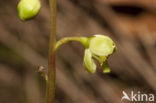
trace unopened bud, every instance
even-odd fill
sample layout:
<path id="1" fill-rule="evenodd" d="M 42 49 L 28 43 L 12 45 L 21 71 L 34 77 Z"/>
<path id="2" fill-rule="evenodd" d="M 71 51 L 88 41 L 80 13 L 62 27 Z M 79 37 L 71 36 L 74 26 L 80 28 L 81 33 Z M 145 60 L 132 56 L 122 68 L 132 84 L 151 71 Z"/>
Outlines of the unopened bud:
<path id="1" fill-rule="evenodd" d="M 40 1 L 38 0 L 21 0 L 18 5 L 17 10 L 18 8 L 18 14 L 20 19 L 22 20 L 26 20 L 31 19 L 37 15 L 41 7 Z"/>

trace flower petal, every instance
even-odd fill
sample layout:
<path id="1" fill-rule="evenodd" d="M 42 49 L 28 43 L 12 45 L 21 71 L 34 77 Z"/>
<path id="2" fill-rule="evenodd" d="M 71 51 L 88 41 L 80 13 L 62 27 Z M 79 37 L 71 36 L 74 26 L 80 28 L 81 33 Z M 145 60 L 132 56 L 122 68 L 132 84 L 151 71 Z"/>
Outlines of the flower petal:
<path id="1" fill-rule="evenodd" d="M 116 46 L 115 45 L 112 39 L 107 36 L 101 35 L 95 35 L 95 36 L 91 38 L 89 48 L 93 54 L 97 55 L 98 56 L 108 56 L 113 53 L 114 50 Z"/>
<path id="2" fill-rule="evenodd" d="M 84 58 L 84 62 L 85 68 L 88 72 L 93 74 L 94 72 L 95 74 L 96 69 L 96 65 L 93 60 L 92 57 L 91 51 L 89 49 L 85 49 Z"/>

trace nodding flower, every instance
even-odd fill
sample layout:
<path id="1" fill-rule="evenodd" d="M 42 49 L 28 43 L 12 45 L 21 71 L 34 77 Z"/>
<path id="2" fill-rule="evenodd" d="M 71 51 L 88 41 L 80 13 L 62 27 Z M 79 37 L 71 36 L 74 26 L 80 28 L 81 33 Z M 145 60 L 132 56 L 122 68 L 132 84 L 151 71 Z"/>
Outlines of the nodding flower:
<path id="1" fill-rule="evenodd" d="M 108 73 L 110 72 L 110 68 L 108 67 L 107 58 L 112 54 L 113 54 L 116 49 L 115 43 L 114 43 L 112 39 L 107 36 L 98 34 L 99 35 L 95 35 L 89 38 L 88 46 L 89 47 L 85 49 L 84 58 L 84 63 L 86 70 L 90 73 L 95 73 L 96 69 L 96 65 L 93 59 L 97 60 L 100 64 L 101 67 L 103 67 L 103 73 Z"/>
<path id="2" fill-rule="evenodd" d="M 103 69 L 103 73 L 109 73 L 110 71 L 110 69 L 107 62 L 108 57 L 115 52 L 116 48 L 115 44 L 111 38 L 107 36 L 100 34 L 96 34 L 98 35 L 94 35 L 88 38 L 89 37 L 67 37 L 60 39 L 62 40 L 57 41 L 56 45 L 55 46 L 55 51 L 62 45 L 71 41 L 77 41 L 81 43 L 84 47 L 85 48 L 84 57 L 84 62 L 83 60 L 85 68 L 88 72 L 92 74 L 95 73 L 96 69 L 96 65 L 94 61 L 94 59 L 98 61 L 100 65 Z"/>
<path id="3" fill-rule="evenodd" d="M 21 0 L 18 4 L 17 9 L 18 11 L 18 15 L 20 19 L 24 21 L 25 20 L 32 19 L 33 18 L 38 14 L 41 7 L 40 0 Z"/>

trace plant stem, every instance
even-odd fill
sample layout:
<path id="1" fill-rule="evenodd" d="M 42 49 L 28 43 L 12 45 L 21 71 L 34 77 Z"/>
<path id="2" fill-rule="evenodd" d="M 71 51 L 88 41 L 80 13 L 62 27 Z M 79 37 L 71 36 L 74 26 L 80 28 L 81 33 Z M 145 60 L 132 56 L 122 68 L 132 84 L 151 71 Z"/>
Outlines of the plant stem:
<path id="1" fill-rule="evenodd" d="M 54 103 L 55 91 L 56 80 L 56 76 L 55 61 L 55 52 L 54 48 L 56 43 L 56 0 L 49 0 L 50 8 L 50 37 L 49 46 L 49 50 L 48 65 L 48 80 L 46 86 L 47 86 L 46 89 L 47 89 L 46 92 L 46 103 Z"/>
<path id="2" fill-rule="evenodd" d="M 65 37 L 56 42 L 55 48 L 54 48 L 56 52 L 57 50 L 61 45 L 72 41 L 76 41 L 81 43 L 81 45 L 82 43 L 85 48 L 88 47 L 88 43 L 86 42 L 88 42 L 88 38 L 86 37 Z"/>

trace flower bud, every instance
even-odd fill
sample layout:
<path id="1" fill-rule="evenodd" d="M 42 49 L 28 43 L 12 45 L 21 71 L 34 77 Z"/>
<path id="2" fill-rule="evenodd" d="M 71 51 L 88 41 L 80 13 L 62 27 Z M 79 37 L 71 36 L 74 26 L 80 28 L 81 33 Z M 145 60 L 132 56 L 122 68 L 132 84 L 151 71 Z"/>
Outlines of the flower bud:
<path id="1" fill-rule="evenodd" d="M 38 13 L 41 7 L 40 1 L 38 0 L 21 0 L 18 5 L 17 10 L 18 8 L 18 14 L 20 19 L 23 20 L 27 20 L 32 18 L 36 16 Z"/>

